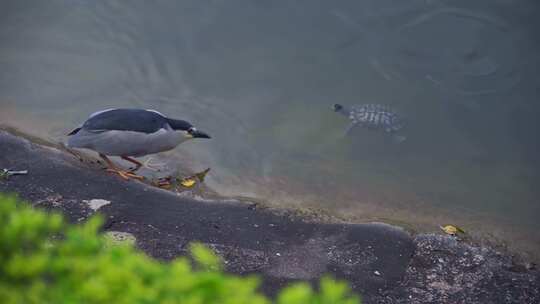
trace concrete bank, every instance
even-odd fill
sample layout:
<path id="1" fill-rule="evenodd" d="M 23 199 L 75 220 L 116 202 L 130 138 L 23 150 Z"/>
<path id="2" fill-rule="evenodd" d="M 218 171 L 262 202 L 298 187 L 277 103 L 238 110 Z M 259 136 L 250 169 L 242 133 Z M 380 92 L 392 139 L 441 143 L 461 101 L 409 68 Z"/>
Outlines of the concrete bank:
<path id="1" fill-rule="evenodd" d="M 200 241 L 213 248 L 225 260 L 227 271 L 241 274 L 258 273 L 264 278 L 263 290 L 270 294 L 290 281 L 299 280 L 316 281 L 322 274 L 329 273 L 338 278 L 349 281 L 354 290 L 362 295 L 366 303 L 540 303 L 540 275 L 534 266 L 495 249 L 462 243 L 443 235 L 411 235 L 400 228 L 382 224 L 335 224 L 307 222 L 300 217 L 281 211 L 279 215 L 271 211 L 233 200 L 204 200 L 185 197 L 135 181 L 125 181 L 96 168 L 82 164 L 71 154 L 6 131 L 0 131 L 0 167 L 18 170 L 29 169 L 28 175 L 14 176 L 0 182 L 0 192 L 15 193 L 37 206 L 61 211 L 73 222 L 83 221 L 93 213 L 101 213 L 106 220 L 104 230 L 128 232 L 135 236 L 137 246 L 153 257 L 166 260 L 185 254 L 190 241 Z"/>

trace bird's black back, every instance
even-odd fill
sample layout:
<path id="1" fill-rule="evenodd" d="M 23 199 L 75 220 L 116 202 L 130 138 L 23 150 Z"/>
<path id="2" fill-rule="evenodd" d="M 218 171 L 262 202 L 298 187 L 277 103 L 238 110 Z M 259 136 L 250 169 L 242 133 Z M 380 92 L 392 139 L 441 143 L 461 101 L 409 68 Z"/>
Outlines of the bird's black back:
<path id="1" fill-rule="evenodd" d="M 141 109 L 113 109 L 99 113 L 91 117 L 83 124 L 82 129 L 95 132 L 113 130 L 132 131 L 146 133 L 153 133 L 164 127 L 168 124 L 168 119 L 165 117 L 155 112 Z"/>

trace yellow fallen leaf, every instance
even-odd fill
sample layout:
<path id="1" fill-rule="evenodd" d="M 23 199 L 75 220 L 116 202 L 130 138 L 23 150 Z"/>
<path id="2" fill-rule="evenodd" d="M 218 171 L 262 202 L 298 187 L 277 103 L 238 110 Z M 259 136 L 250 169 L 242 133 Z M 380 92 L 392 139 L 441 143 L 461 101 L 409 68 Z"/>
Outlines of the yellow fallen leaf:
<path id="1" fill-rule="evenodd" d="M 193 178 L 185 178 L 181 180 L 180 183 L 183 186 L 189 188 L 193 187 L 196 183 L 196 180 Z"/>
<path id="2" fill-rule="evenodd" d="M 180 182 L 181 185 L 187 188 L 190 188 L 194 186 L 197 182 L 198 179 L 200 182 L 204 182 L 204 179 L 206 175 L 210 170 L 210 168 L 208 168 L 205 170 L 188 177 L 183 178 Z"/>
<path id="3" fill-rule="evenodd" d="M 455 235 L 459 232 L 460 233 L 466 233 L 462 229 L 456 226 L 451 225 L 448 225 L 444 226 L 440 226 L 441 229 L 446 233 L 450 235 Z"/>

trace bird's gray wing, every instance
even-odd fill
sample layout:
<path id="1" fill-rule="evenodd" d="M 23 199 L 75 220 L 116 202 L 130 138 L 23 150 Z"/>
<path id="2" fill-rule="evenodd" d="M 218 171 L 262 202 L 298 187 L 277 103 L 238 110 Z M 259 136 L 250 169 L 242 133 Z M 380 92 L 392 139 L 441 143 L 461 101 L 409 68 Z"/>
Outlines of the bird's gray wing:
<path id="1" fill-rule="evenodd" d="M 83 124 L 82 129 L 86 131 L 96 133 L 113 130 L 130 131 L 145 133 L 153 133 L 168 126 L 167 120 L 164 116 L 157 112 L 139 109 L 113 109 L 95 113 Z"/>

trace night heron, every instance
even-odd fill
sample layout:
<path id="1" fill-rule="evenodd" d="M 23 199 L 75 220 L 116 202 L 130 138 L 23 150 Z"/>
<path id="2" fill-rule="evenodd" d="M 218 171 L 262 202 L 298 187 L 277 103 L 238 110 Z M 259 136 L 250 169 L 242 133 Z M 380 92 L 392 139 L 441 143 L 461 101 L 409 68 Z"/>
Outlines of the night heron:
<path id="1" fill-rule="evenodd" d="M 107 163 L 108 167 L 107 171 L 118 174 L 125 179 L 133 178 L 142 179 L 144 178 L 134 173 L 144 164 L 130 157 L 138 157 L 174 149 L 179 144 L 193 138 L 211 138 L 207 134 L 196 129 L 192 124 L 187 121 L 169 118 L 155 110 L 135 109 L 108 109 L 94 113 L 79 127 L 68 134 L 67 148 L 85 148 L 98 152 L 100 157 Z M 113 164 L 107 156 L 118 156 L 136 165 L 135 169 L 123 170 Z"/>

